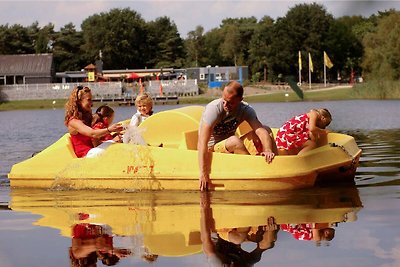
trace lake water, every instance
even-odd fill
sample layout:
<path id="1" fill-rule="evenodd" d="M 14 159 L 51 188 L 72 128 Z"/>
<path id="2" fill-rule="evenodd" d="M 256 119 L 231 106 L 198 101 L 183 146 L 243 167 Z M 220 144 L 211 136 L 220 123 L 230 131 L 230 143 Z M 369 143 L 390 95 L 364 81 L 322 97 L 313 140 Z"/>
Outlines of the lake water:
<path id="1" fill-rule="evenodd" d="M 6 176 L 12 165 L 27 158 L 51 144 L 67 131 L 63 124 L 63 110 L 37 110 L 0 112 L 0 152 L 0 267 L 41 266 L 105 266 L 114 264 L 120 266 L 207 266 L 215 261 L 209 261 L 202 249 L 201 238 L 208 226 L 217 230 L 220 236 L 233 242 L 235 231 L 248 230 L 248 240 L 238 246 L 219 239 L 220 248 L 232 257 L 254 263 L 258 266 L 365 266 L 377 267 L 400 266 L 400 211 L 400 101 L 331 101 L 327 102 L 263 103 L 252 104 L 262 122 L 273 127 L 278 127 L 293 115 L 307 111 L 312 108 L 327 107 L 333 115 L 332 130 L 353 135 L 363 152 L 355 178 L 356 186 L 319 188 L 287 192 L 215 192 L 205 195 L 198 192 L 120 192 L 24 190 L 11 189 Z M 318 233 L 309 229 L 313 225 L 317 227 L 335 229 L 330 241 L 317 241 Z M 116 120 L 128 119 L 133 112 L 134 107 L 117 107 Z M 270 228 L 256 227 L 266 225 L 270 216 L 282 227 L 279 231 Z M 155 106 L 155 112 L 173 108 L 178 106 Z M 111 254 L 120 256 L 119 262 L 115 263 Z M 265 239 L 257 244 L 254 240 L 260 237 Z M 212 251 L 216 247 L 211 245 L 206 251 Z"/>

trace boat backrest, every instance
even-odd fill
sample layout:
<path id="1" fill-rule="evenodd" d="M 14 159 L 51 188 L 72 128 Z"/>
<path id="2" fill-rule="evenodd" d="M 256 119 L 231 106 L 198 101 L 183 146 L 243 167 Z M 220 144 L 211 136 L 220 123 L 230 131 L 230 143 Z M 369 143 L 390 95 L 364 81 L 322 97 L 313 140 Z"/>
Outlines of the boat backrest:
<path id="1" fill-rule="evenodd" d="M 179 149 L 196 150 L 197 150 L 198 136 L 198 130 L 194 130 L 192 131 L 188 131 L 183 133 L 182 141 L 181 142 L 179 146 Z"/>
<path id="2" fill-rule="evenodd" d="M 164 111 L 156 113 L 145 120 L 138 128 L 143 129 L 142 136 L 148 145 L 156 146 L 171 147 L 177 148 L 181 145 L 184 133 L 198 130 L 201 116 L 204 108 L 200 106 L 188 106 L 182 108 Z"/>

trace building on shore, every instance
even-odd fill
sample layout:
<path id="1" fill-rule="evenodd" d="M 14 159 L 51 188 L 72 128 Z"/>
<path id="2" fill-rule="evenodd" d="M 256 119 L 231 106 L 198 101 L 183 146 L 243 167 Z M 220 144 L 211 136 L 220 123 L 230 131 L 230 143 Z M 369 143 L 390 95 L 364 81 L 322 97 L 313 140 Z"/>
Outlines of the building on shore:
<path id="1" fill-rule="evenodd" d="M 0 85 L 27 84 L 31 84 L 50 83 L 54 82 L 55 75 L 55 71 L 53 61 L 53 54 L 25 54 L 23 55 L 0 55 Z"/>

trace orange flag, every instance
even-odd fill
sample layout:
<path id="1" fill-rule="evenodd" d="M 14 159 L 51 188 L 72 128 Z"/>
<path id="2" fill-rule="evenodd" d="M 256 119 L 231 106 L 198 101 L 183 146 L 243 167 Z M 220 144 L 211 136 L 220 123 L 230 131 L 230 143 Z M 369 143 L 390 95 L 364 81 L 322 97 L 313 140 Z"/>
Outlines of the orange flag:
<path id="1" fill-rule="evenodd" d="M 141 78 L 139 81 L 140 90 L 139 93 L 142 94 L 143 94 L 144 90 L 144 87 Z"/>
<path id="2" fill-rule="evenodd" d="M 161 80 L 160 83 L 160 87 L 159 91 L 160 89 L 159 95 L 162 96 L 163 96 L 163 88 Z"/>

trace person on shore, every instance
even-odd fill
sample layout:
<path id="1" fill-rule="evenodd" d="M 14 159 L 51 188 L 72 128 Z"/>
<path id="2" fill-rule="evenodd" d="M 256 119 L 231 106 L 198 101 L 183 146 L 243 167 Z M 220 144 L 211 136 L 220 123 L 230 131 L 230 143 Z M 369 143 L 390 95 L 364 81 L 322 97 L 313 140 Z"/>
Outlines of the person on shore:
<path id="1" fill-rule="evenodd" d="M 319 146 L 327 144 L 327 138 L 328 130 L 324 129 L 332 122 L 332 114 L 326 109 L 323 108 L 319 109 L 312 109 L 307 113 L 298 115 L 292 118 L 283 124 L 278 131 L 276 137 L 276 144 L 279 151 L 279 155 L 300 155 Z"/>
<path id="2" fill-rule="evenodd" d="M 65 110 L 64 125 L 67 127 L 71 137 L 71 141 L 75 153 L 78 158 L 85 157 L 90 150 L 94 148 L 92 141 L 92 138 L 101 138 L 112 132 L 116 132 L 119 133 L 123 129 L 121 124 L 117 123 L 102 129 L 94 129 L 91 127 L 92 123 L 92 95 L 89 87 L 77 86 L 72 91 L 65 105 Z"/>
<path id="3" fill-rule="evenodd" d="M 198 150 L 198 156 L 200 171 L 200 191 L 208 190 L 210 183 L 211 152 L 231 153 L 240 154 L 256 154 L 264 156 L 266 161 L 270 164 L 277 152 L 272 132 L 270 128 L 261 124 L 257 117 L 255 110 L 249 105 L 243 101 L 243 88 L 240 83 L 233 81 L 227 84 L 223 90 L 222 97 L 211 102 L 206 106 L 202 116 L 199 129 Z M 235 135 L 236 130 L 243 121 L 248 122 L 252 129 L 252 131 L 241 137 Z"/>

